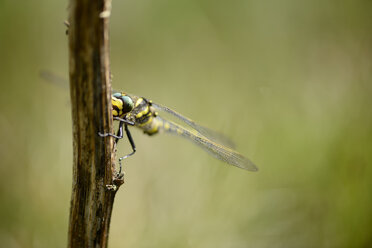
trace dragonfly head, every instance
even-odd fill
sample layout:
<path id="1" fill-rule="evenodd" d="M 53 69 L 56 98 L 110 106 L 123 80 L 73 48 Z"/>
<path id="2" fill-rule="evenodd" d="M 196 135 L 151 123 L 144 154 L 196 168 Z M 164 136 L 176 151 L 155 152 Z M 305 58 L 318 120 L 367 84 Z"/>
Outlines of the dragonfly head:
<path id="1" fill-rule="evenodd" d="M 123 93 L 114 93 L 112 96 L 112 106 L 113 116 L 116 117 L 121 117 L 126 114 L 133 110 L 134 106 L 134 103 L 131 97 L 128 96 Z"/>

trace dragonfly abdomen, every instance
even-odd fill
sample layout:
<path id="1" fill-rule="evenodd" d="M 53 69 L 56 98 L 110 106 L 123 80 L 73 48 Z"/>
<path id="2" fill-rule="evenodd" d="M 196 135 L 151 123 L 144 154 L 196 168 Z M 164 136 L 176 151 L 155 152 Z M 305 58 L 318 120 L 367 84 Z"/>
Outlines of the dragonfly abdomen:
<path id="1" fill-rule="evenodd" d="M 143 130 L 146 134 L 150 135 L 150 136 L 155 134 L 158 133 L 162 126 L 162 122 L 157 118 L 153 116 L 150 116 L 147 120 L 141 123 L 137 122 L 136 121 L 136 126 Z"/>

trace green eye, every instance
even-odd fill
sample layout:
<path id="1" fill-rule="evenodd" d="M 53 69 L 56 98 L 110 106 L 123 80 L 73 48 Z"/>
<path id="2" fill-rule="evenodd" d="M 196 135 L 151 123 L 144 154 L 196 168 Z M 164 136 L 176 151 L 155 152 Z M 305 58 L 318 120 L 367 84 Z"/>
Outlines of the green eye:
<path id="1" fill-rule="evenodd" d="M 134 106 L 134 104 L 131 98 L 127 96 L 121 96 L 121 98 L 123 102 L 123 113 L 127 113 L 133 110 Z"/>
<path id="2" fill-rule="evenodd" d="M 121 97 L 121 93 L 114 93 L 113 96 L 117 98 Z"/>

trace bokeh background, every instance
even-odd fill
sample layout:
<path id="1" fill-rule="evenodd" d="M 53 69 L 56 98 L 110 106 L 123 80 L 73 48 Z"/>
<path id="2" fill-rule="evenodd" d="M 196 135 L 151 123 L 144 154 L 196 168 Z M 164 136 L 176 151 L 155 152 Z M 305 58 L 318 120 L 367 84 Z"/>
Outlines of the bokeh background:
<path id="1" fill-rule="evenodd" d="M 110 230 L 110 247 L 372 247 L 372 48 L 372 1 L 297 1 L 293 0 L 275 1 L 242 0 L 224 1 L 198 0 L 128 0 L 113 2 L 111 22 L 111 61 L 114 88 L 140 95 L 166 105 L 203 124 L 226 134 L 236 142 L 238 150 L 253 160 L 259 166 L 260 172 L 252 173 L 225 165 L 183 139 L 165 135 L 149 137 L 136 130 L 132 132 L 139 152 L 125 162 L 126 182 L 117 195 Z M 42 69 L 68 79 L 67 39 L 63 22 L 67 17 L 67 1 L 45 0 L 23 1 L 0 0 L 0 162 L 0 243 L 2 247 L 66 247 L 72 172 L 71 116 L 69 103 L 68 86 L 45 82 L 38 75 Z M 122 141 L 119 152 L 124 154 L 131 150 L 129 145 Z"/>

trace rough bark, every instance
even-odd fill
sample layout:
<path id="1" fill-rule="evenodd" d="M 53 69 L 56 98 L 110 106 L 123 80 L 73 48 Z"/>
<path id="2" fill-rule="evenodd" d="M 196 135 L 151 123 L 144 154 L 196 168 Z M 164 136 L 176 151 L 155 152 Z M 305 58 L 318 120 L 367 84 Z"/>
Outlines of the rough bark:
<path id="1" fill-rule="evenodd" d="M 70 87 L 73 127 L 73 179 L 68 239 L 68 247 L 107 247 L 109 228 L 115 194 L 117 189 L 123 182 L 120 178 L 116 178 L 116 173 L 114 165 L 113 139 L 109 137 L 103 138 L 99 136 L 97 132 L 113 132 L 111 106 L 111 86 L 110 79 L 109 56 L 108 21 L 110 15 L 111 1 L 105 0 L 71 0 L 69 8 L 69 53 Z"/>

